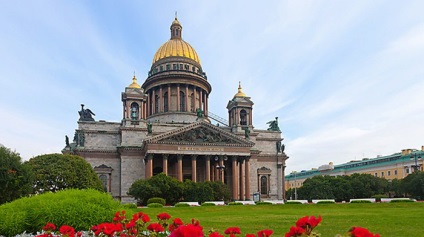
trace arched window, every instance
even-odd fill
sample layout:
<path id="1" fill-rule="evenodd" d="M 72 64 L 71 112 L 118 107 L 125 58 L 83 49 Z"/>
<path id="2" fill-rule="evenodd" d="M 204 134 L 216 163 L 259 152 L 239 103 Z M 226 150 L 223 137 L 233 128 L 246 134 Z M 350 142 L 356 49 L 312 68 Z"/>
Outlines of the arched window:
<path id="1" fill-rule="evenodd" d="M 247 125 L 247 113 L 244 109 L 240 111 L 240 125 Z"/>
<path id="2" fill-rule="evenodd" d="M 195 105 L 195 98 L 194 93 L 191 93 L 190 98 L 190 111 L 193 112 L 196 110 Z"/>
<path id="3" fill-rule="evenodd" d="M 267 195 L 268 193 L 268 181 L 266 176 L 265 175 L 261 177 L 261 186 L 260 191 L 261 189 L 261 194 Z"/>
<path id="4" fill-rule="evenodd" d="M 103 174 L 99 176 L 99 180 L 100 179 L 105 192 L 106 192 L 110 191 L 108 189 L 108 178 L 106 174 Z"/>
<path id="5" fill-rule="evenodd" d="M 139 105 L 137 103 L 133 102 L 131 105 L 131 119 L 134 120 L 138 120 L 139 118 Z"/>
<path id="6" fill-rule="evenodd" d="M 164 112 L 168 112 L 168 102 L 169 104 L 168 99 L 168 92 L 165 92 L 163 96 L 164 108 Z"/>
<path id="7" fill-rule="evenodd" d="M 180 111 L 185 112 L 186 110 L 185 94 L 184 92 L 180 91 Z"/>
<path id="8" fill-rule="evenodd" d="M 159 95 L 156 95 L 155 98 L 155 113 L 159 113 L 159 105 L 160 99 Z"/>

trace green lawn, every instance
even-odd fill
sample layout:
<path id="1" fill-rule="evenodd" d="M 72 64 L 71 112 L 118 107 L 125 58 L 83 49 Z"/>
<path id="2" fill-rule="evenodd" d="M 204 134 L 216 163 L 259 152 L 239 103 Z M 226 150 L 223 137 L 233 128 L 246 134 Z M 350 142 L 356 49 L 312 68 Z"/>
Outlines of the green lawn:
<path id="1" fill-rule="evenodd" d="M 343 234 L 353 226 L 359 226 L 367 228 L 374 233 L 378 233 L 382 236 L 386 237 L 423 236 L 421 227 L 424 220 L 424 203 L 374 203 L 370 204 L 315 204 L 292 205 L 228 206 L 203 207 L 165 208 L 143 208 L 127 210 L 129 214 L 137 211 L 141 211 L 149 215 L 154 222 L 157 214 L 163 212 L 169 213 L 173 218 L 178 217 L 182 219 L 185 223 L 190 222 L 192 218 L 198 219 L 204 228 L 205 233 L 212 228 L 219 231 L 222 234 L 227 227 L 234 226 L 240 227 L 243 235 L 247 233 L 255 233 L 260 230 L 265 229 L 272 229 L 274 232 L 273 236 L 282 236 L 289 230 L 290 226 L 294 225 L 297 219 L 306 215 L 320 215 L 324 218 L 321 223 L 315 230 L 325 236 L 333 237 L 337 234 Z"/>

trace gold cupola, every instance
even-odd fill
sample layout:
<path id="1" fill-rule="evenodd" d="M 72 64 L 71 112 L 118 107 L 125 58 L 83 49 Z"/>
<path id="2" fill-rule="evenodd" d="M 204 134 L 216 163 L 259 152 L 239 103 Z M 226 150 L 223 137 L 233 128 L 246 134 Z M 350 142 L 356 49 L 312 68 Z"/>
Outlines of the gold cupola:
<path id="1" fill-rule="evenodd" d="M 137 79 L 135 73 L 132 80 L 132 84 L 129 85 L 128 88 L 133 88 L 138 89 L 142 87 L 137 83 Z"/>
<path id="2" fill-rule="evenodd" d="M 193 47 L 182 39 L 182 27 L 180 23 L 176 16 L 170 27 L 171 35 L 171 39 L 166 42 L 159 48 L 154 56 L 152 63 L 153 64 L 162 59 L 170 57 L 184 57 L 193 60 L 200 65 L 200 60 L 197 53 Z"/>
<path id="3" fill-rule="evenodd" d="M 234 95 L 234 99 L 236 97 L 249 97 L 242 91 L 241 82 L 239 82 L 238 92 Z"/>

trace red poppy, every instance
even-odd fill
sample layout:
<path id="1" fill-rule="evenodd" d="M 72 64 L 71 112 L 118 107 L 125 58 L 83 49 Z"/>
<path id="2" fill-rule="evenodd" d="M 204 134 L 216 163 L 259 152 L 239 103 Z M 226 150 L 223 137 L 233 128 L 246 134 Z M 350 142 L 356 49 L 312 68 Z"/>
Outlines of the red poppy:
<path id="1" fill-rule="evenodd" d="M 294 226 L 292 226 L 291 228 L 290 226 L 290 231 L 285 234 L 285 237 L 297 237 L 302 235 L 305 231 L 306 230 L 300 227 Z"/>
<path id="2" fill-rule="evenodd" d="M 68 237 L 74 237 L 75 235 L 75 231 L 73 227 L 65 225 L 64 225 L 60 227 L 59 231 L 63 236 Z"/>
<path id="3" fill-rule="evenodd" d="M 167 213 L 161 213 L 157 215 L 157 219 L 160 220 L 168 220 L 172 217 Z"/>
<path id="4" fill-rule="evenodd" d="M 246 234 L 245 237 L 256 237 L 256 235 L 254 234 Z"/>
<path id="5" fill-rule="evenodd" d="M 158 233 L 159 232 L 163 232 L 164 230 L 163 226 L 158 223 L 152 223 L 148 225 L 147 229 L 150 231 Z"/>
<path id="6" fill-rule="evenodd" d="M 257 233 L 258 235 L 258 237 L 268 237 L 272 235 L 273 233 L 273 231 L 272 230 L 264 229 L 266 230 L 262 230 Z"/>
<path id="7" fill-rule="evenodd" d="M 296 226 L 299 227 L 304 228 L 304 230 L 308 226 L 313 229 L 314 228 L 322 221 L 322 217 L 320 215 L 317 219 L 315 216 L 306 216 L 301 218 L 296 222 Z"/>

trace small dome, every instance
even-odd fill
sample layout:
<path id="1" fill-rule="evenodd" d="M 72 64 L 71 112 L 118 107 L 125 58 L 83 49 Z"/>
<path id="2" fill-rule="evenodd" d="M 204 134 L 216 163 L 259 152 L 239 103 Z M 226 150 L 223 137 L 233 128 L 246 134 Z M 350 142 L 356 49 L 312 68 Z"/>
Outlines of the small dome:
<path id="1" fill-rule="evenodd" d="M 200 60 L 196 52 L 192 46 L 188 43 L 182 40 L 182 27 L 180 23 L 176 17 L 172 23 L 170 28 L 171 34 L 171 39 L 163 44 L 157 51 L 153 59 L 152 64 L 153 64 L 160 60 L 164 58 L 173 57 L 183 57 L 191 59 L 200 64 Z"/>
<path id="2" fill-rule="evenodd" d="M 241 83 L 239 82 L 238 92 L 233 96 L 235 97 L 248 97 L 242 90 Z"/>
<path id="3" fill-rule="evenodd" d="M 142 87 L 137 83 L 137 79 L 135 75 L 134 75 L 133 79 L 131 80 L 133 80 L 132 84 L 129 85 L 128 88 L 134 88 L 138 89 Z"/>

